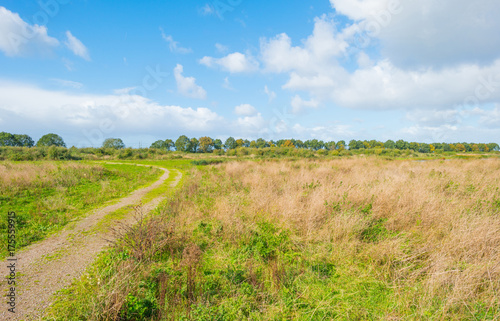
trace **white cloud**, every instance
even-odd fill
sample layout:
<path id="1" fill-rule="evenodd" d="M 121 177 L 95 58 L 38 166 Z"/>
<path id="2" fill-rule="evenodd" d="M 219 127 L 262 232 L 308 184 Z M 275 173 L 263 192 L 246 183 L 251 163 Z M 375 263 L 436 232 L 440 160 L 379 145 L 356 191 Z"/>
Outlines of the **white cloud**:
<path id="1" fill-rule="evenodd" d="M 215 58 L 206 56 L 199 60 L 199 63 L 204 65 L 208 67 L 214 67 L 218 66 L 222 68 L 222 69 L 231 73 L 237 73 L 252 72 L 258 70 L 259 64 L 256 59 L 249 55 L 246 55 L 239 52 L 235 52 L 226 56 L 222 58 Z"/>
<path id="2" fill-rule="evenodd" d="M 66 47 L 72 51 L 75 55 L 80 57 L 88 61 L 91 61 L 90 56 L 88 50 L 84 44 L 78 39 L 72 35 L 70 31 L 66 31 L 66 35 L 67 39 L 65 42 Z"/>
<path id="3" fill-rule="evenodd" d="M 295 124 L 292 128 L 292 133 L 304 139 L 318 139 L 322 140 L 327 141 L 352 138 L 354 134 L 351 130 L 349 125 L 337 124 L 338 125 L 325 126 L 305 127 L 299 124 Z"/>
<path id="4" fill-rule="evenodd" d="M 206 99 L 207 94 L 205 90 L 200 86 L 196 85 L 196 79 L 193 77 L 185 77 L 182 75 L 183 71 L 183 66 L 179 64 L 174 68 L 174 74 L 177 84 L 178 92 L 184 96 L 196 99 Z"/>
<path id="5" fill-rule="evenodd" d="M 227 52 L 228 52 L 229 48 L 226 46 L 219 43 L 216 43 L 215 46 L 218 52 L 224 54 Z"/>
<path id="6" fill-rule="evenodd" d="M 56 39 L 48 36 L 46 26 L 30 25 L 22 20 L 18 14 L 10 11 L 4 7 L 0 6 L 0 49 L 6 56 L 21 56 L 40 55 L 44 56 L 52 54 L 53 49 L 59 45 L 59 41 Z"/>
<path id="7" fill-rule="evenodd" d="M 178 42 L 174 41 L 173 37 L 170 35 L 166 35 L 163 30 L 164 29 L 160 28 L 161 34 L 163 39 L 169 44 L 169 48 L 171 52 L 182 54 L 187 54 L 192 53 L 192 49 L 190 48 L 184 48 L 180 46 Z"/>
<path id="8" fill-rule="evenodd" d="M 50 91 L 29 85 L 0 81 L 0 113 L 4 119 L 8 121 L 10 128 L 39 128 L 42 123 L 44 130 L 57 130 L 63 133 L 71 133 L 88 146 L 92 144 L 96 146 L 102 143 L 101 137 L 95 137 L 101 134 L 129 135 L 141 135 L 145 133 L 162 136 L 167 128 L 172 131 L 187 131 L 200 133 L 225 128 L 227 121 L 209 108 L 185 108 L 178 106 L 161 105 L 141 96 L 121 94 L 105 95 L 79 94 L 57 91 Z M 91 137 L 87 137 L 89 133 L 93 133 Z"/>
<path id="9" fill-rule="evenodd" d="M 391 3 L 398 3 L 401 1 L 379 0 L 330 0 L 331 4 L 335 9 L 339 13 L 348 17 L 353 20 L 361 20 L 366 19 L 379 13 L 384 10 L 387 10 L 388 5 Z"/>
<path id="10" fill-rule="evenodd" d="M 419 1 L 407 0 L 329 0 L 336 11 L 356 21 L 355 26 L 361 29 L 359 36 L 370 42 L 370 38 L 379 39 L 384 56 L 390 59 L 396 66 L 407 67 L 454 65 L 464 63 L 489 63 L 500 57 L 498 49 L 500 45 L 500 38 L 496 36 L 500 28 L 500 3 L 496 1 L 484 0 L 469 1 L 465 0 L 423 0 Z"/>
<path id="11" fill-rule="evenodd" d="M 49 79 L 52 81 L 63 87 L 73 88 L 74 89 L 79 89 L 83 88 L 83 84 L 78 82 L 68 80 L 53 78 L 54 79 Z"/>
<path id="12" fill-rule="evenodd" d="M 236 106 L 234 111 L 235 113 L 236 114 L 242 116 L 253 116 L 257 114 L 257 111 L 252 105 L 248 104 L 241 104 L 243 105 Z"/>
<path id="13" fill-rule="evenodd" d="M 265 92 L 267 96 L 268 94 L 269 102 L 272 102 L 276 97 L 277 96 L 275 92 L 270 90 L 269 89 L 267 85 L 266 85 L 264 89 L 264 93 Z"/>
<path id="14" fill-rule="evenodd" d="M 345 54 L 348 44 L 345 39 L 346 35 L 337 32 L 335 24 L 325 16 L 315 19 L 315 25 L 313 34 L 303 41 L 303 46 L 292 46 L 292 42 L 289 36 L 283 33 L 270 40 L 263 38 L 261 40 L 261 56 L 264 63 L 266 71 L 281 73 L 294 71 L 306 75 L 319 72 L 334 72 L 338 64 L 336 58 L 340 57 Z"/>
<path id="15" fill-rule="evenodd" d="M 303 100 L 299 95 L 295 95 L 292 99 L 291 101 L 292 111 L 294 114 L 298 113 L 304 110 L 304 108 L 316 108 L 319 106 L 319 102 L 317 100 L 313 99 L 309 101 Z"/>

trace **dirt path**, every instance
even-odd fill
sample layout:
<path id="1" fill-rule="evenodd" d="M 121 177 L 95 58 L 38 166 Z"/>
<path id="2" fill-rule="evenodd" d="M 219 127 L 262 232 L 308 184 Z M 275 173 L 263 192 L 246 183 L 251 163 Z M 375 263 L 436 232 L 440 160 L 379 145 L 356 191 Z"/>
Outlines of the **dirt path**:
<path id="1" fill-rule="evenodd" d="M 45 240 L 30 246 L 18 253 L 15 263 L 16 271 L 16 314 L 10 313 L 4 296 L 0 311 L 0 320 L 37 320 L 41 318 L 44 310 L 49 305 L 51 296 L 57 291 L 71 284 L 74 278 L 78 278 L 102 250 L 109 244 L 108 240 L 112 238 L 109 232 L 96 228 L 98 223 L 107 215 L 125 206 L 138 204 L 147 193 L 161 186 L 170 174 L 169 170 L 157 167 L 164 171 L 163 175 L 150 186 L 136 190 L 126 197 L 121 199 L 118 203 L 98 209 L 88 216 Z M 159 205 L 163 197 L 158 197 L 143 205 L 143 213 L 148 213 Z M 0 269 L 1 275 L 9 275 L 8 261 L 4 261 Z M 1 279 L 0 286 L 2 290 L 10 288 L 5 279 Z M 171 184 L 172 187 L 176 186 L 183 175 L 179 172 L 176 178 Z M 130 220 L 130 215 L 122 220 Z"/>

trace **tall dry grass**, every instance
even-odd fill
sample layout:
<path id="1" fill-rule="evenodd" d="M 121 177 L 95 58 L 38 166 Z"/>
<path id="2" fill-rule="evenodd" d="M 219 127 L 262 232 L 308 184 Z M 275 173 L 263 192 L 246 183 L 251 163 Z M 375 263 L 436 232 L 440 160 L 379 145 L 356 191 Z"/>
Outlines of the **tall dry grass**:
<path id="1" fill-rule="evenodd" d="M 388 161 L 377 158 L 327 161 L 234 162 L 219 166 L 235 188 L 225 195 L 216 195 L 209 211 L 211 216 L 232 227 L 234 237 L 245 232 L 249 223 L 268 218 L 283 227 L 296 232 L 295 236 L 299 242 L 324 245 L 326 240 L 331 243 L 339 260 L 363 260 L 379 273 L 380 278 L 391 284 L 400 294 L 399 304 L 418 311 L 438 302 L 443 315 L 453 311 L 470 309 L 473 304 L 497 305 L 500 294 L 500 161 L 496 159 L 467 161 L 460 160 L 419 162 L 413 161 Z M 381 234 L 371 241 L 362 238 L 366 231 Z M 206 211 L 201 210 L 188 219 L 195 221 L 206 215 Z M 210 179 L 216 181 L 224 178 L 212 171 Z M 379 229 L 369 230 L 378 223 Z"/>

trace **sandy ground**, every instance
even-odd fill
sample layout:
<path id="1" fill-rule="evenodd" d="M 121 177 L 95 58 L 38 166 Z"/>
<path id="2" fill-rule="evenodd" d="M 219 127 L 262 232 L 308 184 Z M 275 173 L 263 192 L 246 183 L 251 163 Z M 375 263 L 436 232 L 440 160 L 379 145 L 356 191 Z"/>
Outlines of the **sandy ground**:
<path id="1" fill-rule="evenodd" d="M 38 243 L 31 245 L 17 254 L 17 261 L 4 261 L 0 268 L 1 275 L 9 275 L 9 263 L 15 263 L 16 275 L 16 305 L 15 314 L 8 311 L 7 297 L 3 297 L 0 312 L 0 320 L 39 320 L 43 315 L 43 311 L 49 306 L 52 295 L 59 290 L 69 285 L 84 272 L 87 266 L 93 262 L 96 257 L 109 243 L 113 237 L 110 233 L 94 227 L 108 214 L 125 206 L 138 204 L 147 193 L 159 187 L 169 176 L 169 170 L 157 167 L 165 173 L 150 186 L 136 190 L 126 197 L 119 200 L 119 202 L 96 210 L 85 218 L 73 224 L 69 224 L 64 230 Z M 158 197 L 143 206 L 143 213 L 148 213 L 159 205 L 163 197 Z M 0 281 L 0 287 L 4 292 L 10 287 L 5 278 Z M 170 186 L 175 187 L 182 176 L 180 172 Z M 130 221 L 133 213 L 128 217 L 123 218 L 124 221 Z"/>

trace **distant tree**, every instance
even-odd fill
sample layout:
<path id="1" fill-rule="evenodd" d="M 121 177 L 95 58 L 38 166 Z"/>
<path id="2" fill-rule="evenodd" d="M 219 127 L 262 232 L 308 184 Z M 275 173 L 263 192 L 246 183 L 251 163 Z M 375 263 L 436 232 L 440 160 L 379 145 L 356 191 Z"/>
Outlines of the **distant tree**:
<path id="1" fill-rule="evenodd" d="M 490 143 L 486 145 L 488 146 L 486 147 L 488 147 L 490 151 L 498 151 L 500 150 L 500 146 L 496 143 Z"/>
<path id="2" fill-rule="evenodd" d="M 405 150 L 409 148 L 409 146 L 408 142 L 407 142 L 403 140 L 398 140 L 396 143 L 396 149 L 401 150 Z"/>
<path id="3" fill-rule="evenodd" d="M 158 140 L 151 144 L 150 148 L 153 149 L 168 150 L 166 142 L 162 140 Z"/>
<path id="4" fill-rule="evenodd" d="M 185 152 L 189 151 L 190 145 L 190 140 L 187 136 L 183 135 L 182 135 L 176 140 L 175 145 L 177 151 Z"/>
<path id="5" fill-rule="evenodd" d="M 214 144 L 213 140 L 209 137 L 208 137 L 204 136 L 206 137 L 201 137 L 199 140 L 199 146 L 200 152 L 205 153 L 212 152 L 214 145 Z"/>
<path id="6" fill-rule="evenodd" d="M 250 141 L 246 139 L 247 140 L 244 140 L 243 148 L 244 147 L 250 147 Z"/>
<path id="7" fill-rule="evenodd" d="M 103 142 L 102 147 L 103 148 L 120 149 L 124 149 L 125 147 L 125 145 L 121 139 L 117 138 L 108 138 Z"/>
<path id="8" fill-rule="evenodd" d="M 294 148 L 296 146 L 294 146 L 292 141 L 291 140 L 287 140 L 283 142 L 281 146 L 284 147 Z"/>
<path id="9" fill-rule="evenodd" d="M 263 148 L 268 147 L 271 145 L 262 138 L 258 138 L 256 141 L 257 148 Z"/>
<path id="10" fill-rule="evenodd" d="M 392 140 L 388 140 L 384 143 L 384 147 L 387 149 L 394 149 L 396 147 L 396 143 Z"/>
<path id="11" fill-rule="evenodd" d="M 345 141 L 343 140 L 341 140 L 337 142 L 336 145 L 336 149 L 339 150 L 343 150 L 345 149 L 347 145 Z"/>
<path id="12" fill-rule="evenodd" d="M 196 138 L 192 138 L 190 141 L 189 147 L 189 151 L 195 153 L 198 151 L 199 143 L 198 139 Z"/>
<path id="13" fill-rule="evenodd" d="M 414 151 L 418 151 L 419 149 L 419 144 L 416 142 L 410 142 L 409 145 L 409 149 L 410 149 Z"/>
<path id="14" fill-rule="evenodd" d="M 221 140 L 219 139 L 215 139 L 214 142 L 214 149 L 219 150 L 221 150 L 223 148 L 223 144 Z"/>
<path id="15" fill-rule="evenodd" d="M 336 150 L 336 143 L 333 141 L 329 141 L 331 142 L 326 142 L 325 144 L 325 148 L 331 151 L 334 150 Z"/>
<path id="16" fill-rule="evenodd" d="M 5 132 L 0 132 L 0 146 L 14 146 L 15 142 L 15 138 L 13 134 Z"/>
<path id="17" fill-rule="evenodd" d="M 34 146 L 34 142 L 32 138 L 29 136 L 24 134 L 22 135 L 13 134 L 16 146 L 25 147 L 32 147 Z"/>
<path id="18" fill-rule="evenodd" d="M 358 149 L 357 146 L 357 141 L 355 140 L 351 140 L 348 145 L 349 149 L 350 150 L 354 150 Z"/>
<path id="19" fill-rule="evenodd" d="M 461 152 L 465 152 L 466 150 L 464 145 L 459 143 L 455 145 L 455 147 L 456 151 Z"/>
<path id="20" fill-rule="evenodd" d="M 41 137 L 38 141 L 36 145 L 36 146 L 40 147 L 41 146 L 51 146 L 66 147 L 66 145 L 64 141 L 59 135 L 51 133 L 50 133 Z"/>
<path id="21" fill-rule="evenodd" d="M 245 143 L 243 139 L 237 139 L 236 142 L 237 147 L 243 147 Z"/>
<path id="22" fill-rule="evenodd" d="M 431 151 L 430 145 L 425 143 L 421 143 L 420 145 L 419 143 L 419 149 L 418 151 L 422 153 L 430 153 Z"/>
<path id="23" fill-rule="evenodd" d="M 174 149 L 175 145 L 173 141 L 174 140 L 168 139 L 166 139 L 165 142 L 166 147 L 169 152 L 173 147 Z"/>
<path id="24" fill-rule="evenodd" d="M 237 146 L 236 140 L 232 137 L 229 137 L 225 142 L 224 146 L 227 150 L 231 149 L 235 149 Z"/>
<path id="25" fill-rule="evenodd" d="M 257 148 L 257 145 L 255 140 L 252 140 L 250 143 L 249 147 L 252 148 Z"/>

